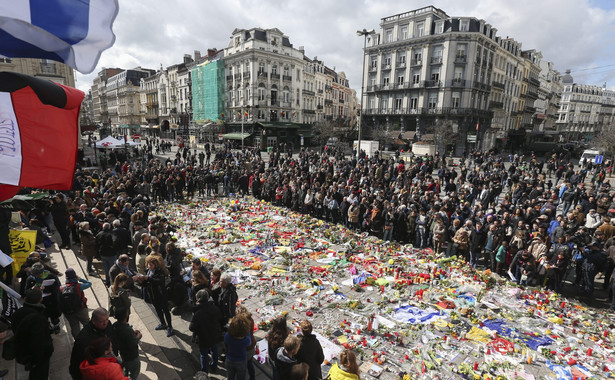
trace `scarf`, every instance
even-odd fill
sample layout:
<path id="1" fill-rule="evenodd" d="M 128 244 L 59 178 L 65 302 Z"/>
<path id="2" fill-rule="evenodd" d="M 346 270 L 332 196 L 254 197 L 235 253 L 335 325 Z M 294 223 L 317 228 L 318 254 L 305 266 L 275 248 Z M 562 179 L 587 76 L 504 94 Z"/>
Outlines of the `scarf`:
<path id="1" fill-rule="evenodd" d="M 116 259 L 116 264 L 122 271 L 124 273 L 128 276 L 132 278 L 134 274 L 130 270 L 128 265 L 125 266 L 120 263 L 119 258 L 117 261 Z"/>

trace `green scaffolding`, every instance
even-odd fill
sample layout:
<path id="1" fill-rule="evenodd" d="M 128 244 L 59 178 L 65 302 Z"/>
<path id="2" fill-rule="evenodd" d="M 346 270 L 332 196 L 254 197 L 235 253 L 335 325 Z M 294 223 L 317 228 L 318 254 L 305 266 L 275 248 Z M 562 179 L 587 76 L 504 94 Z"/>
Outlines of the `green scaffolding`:
<path id="1" fill-rule="evenodd" d="M 193 117 L 195 121 L 199 122 L 223 120 L 225 93 L 225 72 L 223 59 L 212 61 L 208 61 L 191 69 L 192 91 L 193 97 L 192 101 L 193 111 Z"/>

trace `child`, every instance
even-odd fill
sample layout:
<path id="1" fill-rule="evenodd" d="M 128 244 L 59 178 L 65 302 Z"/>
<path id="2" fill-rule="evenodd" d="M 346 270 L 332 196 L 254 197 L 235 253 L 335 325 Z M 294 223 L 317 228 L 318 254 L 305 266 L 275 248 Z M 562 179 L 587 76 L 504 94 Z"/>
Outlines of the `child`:
<path id="1" fill-rule="evenodd" d="M 227 380 L 245 380 L 245 376 L 247 371 L 247 349 L 251 344 L 251 339 L 249 333 L 250 326 L 248 321 L 243 315 L 239 315 L 232 318 L 229 323 L 228 332 L 225 334 L 224 339 L 227 351 L 226 360 Z"/>
<path id="2" fill-rule="evenodd" d="M 290 373 L 293 365 L 297 364 L 297 360 L 294 358 L 298 351 L 301 345 L 301 340 L 297 337 L 293 335 L 289 335 L 284 342 L 284 346 L 279 348 L 275 355 L 275 359 L 276 367 L 279 373 L 280 379 L 288 379 L 291 377 Z"/>
<path id="3" fill-rule="evenodd" d="M 359 374 L 360 376 L 359 368 L 356 360 L 356 356 L 353 351 L 349 350 L 344 350 L 340 355 L 339 360 L 339 364 L 335 362 L 328 373 L 327 378 L 333 380 L 360 380 Z"/>

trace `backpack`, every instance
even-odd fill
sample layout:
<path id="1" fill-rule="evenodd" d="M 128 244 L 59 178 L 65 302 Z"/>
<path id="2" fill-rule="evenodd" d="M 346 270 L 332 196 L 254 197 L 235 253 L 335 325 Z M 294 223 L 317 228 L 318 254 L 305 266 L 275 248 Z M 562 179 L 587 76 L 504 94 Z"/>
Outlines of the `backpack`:
<path id="1" fill-rule="evenodd" d="M 77 289 L 77 285 L 67 285 L 61 288 L 60 302 L 60 306 L 63 314 L 72 314 L 77 312 L 83 308 L 83 301 Z"/>

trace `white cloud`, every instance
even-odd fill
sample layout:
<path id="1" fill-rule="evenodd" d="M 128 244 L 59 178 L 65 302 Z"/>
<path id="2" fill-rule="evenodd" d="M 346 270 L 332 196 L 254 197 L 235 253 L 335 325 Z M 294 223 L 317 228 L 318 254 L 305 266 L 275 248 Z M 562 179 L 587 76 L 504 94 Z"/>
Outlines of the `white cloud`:
<path id="1" fill-rule="evenodd" d="M 120 9 L 114 28 L 117 39 L 114 46 L 102 54 L 98 67 L 92 75 L 77 74 L 79 88 L 87 90 L 97 72 L 103 67 L 131 68 L 137 66 L 157 69 L 181 62 L 184 54 L 192 54 L 195 49 L 204 53 L 210 48 L 224 49 L 228 44 L 230 35 L 235 28 L 276 27 L 286 34 L 295 47 L 304 46 L 308 57 L 317 57 L 330 67 L 347 74 L 352 88 L 360 90 L 363 39 L 355 35 L 356 30 L 365 28 L 378 30 L 381 18 L 429 5 L 429 1 L 417 1 L 404 5 L 399 2 L 355 0 L 285 0 L 229 0 L 222 2 L 192 0 L 170 1 L 152 0 L 147 2 L 125 1 L 120 3 Z M 555 67 L 561 71 L 572 68 L 575 81 L 598 84 L 605 81 L 615 83 L 615 66 L 598 70 L 574 71 L 611 64 L 615 56 L 613 34 L 615 26 L 615 11 L 597 8 L 587 0 L 484 0 L 476 1 L 442 0 L 436 6 L 451 16 L 465 16 L 481 18 L 498 29 L 498 35 L 511 37 L 522 43 L 524 49 L 541 50 L 545 59 L 555 62 Z"/>

